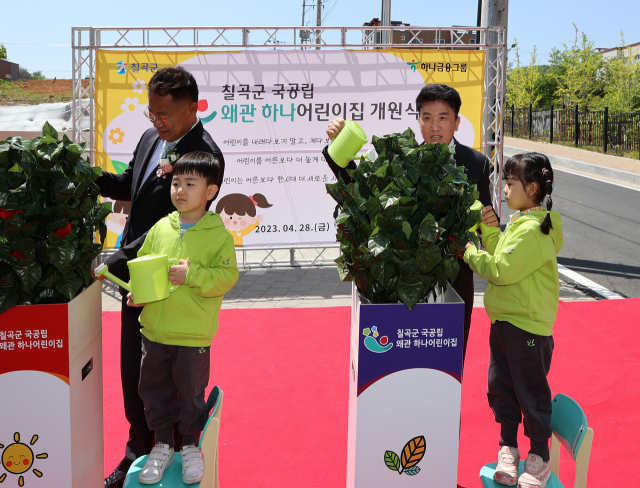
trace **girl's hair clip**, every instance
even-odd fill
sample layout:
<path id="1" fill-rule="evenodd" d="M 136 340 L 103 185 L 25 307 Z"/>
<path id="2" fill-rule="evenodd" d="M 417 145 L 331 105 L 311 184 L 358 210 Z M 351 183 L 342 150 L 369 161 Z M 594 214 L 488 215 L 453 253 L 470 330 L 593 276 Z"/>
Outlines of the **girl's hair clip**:
<path id="1" fill-rule="evenodd" d="M 546 180 L 547 183 L 551 183 L 553 181 L 551 180 Z"/>

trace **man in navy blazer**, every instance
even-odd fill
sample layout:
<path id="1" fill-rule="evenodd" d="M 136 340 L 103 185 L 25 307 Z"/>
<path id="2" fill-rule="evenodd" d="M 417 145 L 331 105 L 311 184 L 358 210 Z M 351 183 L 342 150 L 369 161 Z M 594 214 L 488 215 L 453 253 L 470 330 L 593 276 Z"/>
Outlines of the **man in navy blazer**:
<path id="1" fill-rule="evenodd" d="M 438 84 L 430 84 L 422 88 L 416 100 L 416 109 L 419 113 L 419 123 L 422 137 L 426 143 L 443 143 L 455 147 L 455 158 L 457 166 L 463 166 L 471 184 L 476 184 L 480 194 L 479 198 L 483 205 L 483 224 L 498 226 L 498 221 L 491 207 L 490 180 L 490 163 L 488 158 L 479 152 L 458 142 L 454 137 L 460 123 L 459 110 L 461 106 L 461 100 L 457 91 L 449 86 Z M 465 303 L 465 317 L 463 355 L 463 362 L 466 355 L 474 298 L 473 272 L 463 259 L 459 259 L 460 270 L 456 279 L 452 285 Z M 346 168 L 338 167 L 328 154 L 328 146 L 323 149 L 323 154 L 334 174 L 346 182 L 351 180 L 346 170 L 357 168 L 352 160 Z M 326 132 L 330 138 L 334 138 L 344 127 L 344 119 L 338 118 L 330 122 Z"/>
<path id="2" fill-rule="evenodd" d="M 172 150 L 174 155 L 182 155 L 194 151 L 201 151 L 213 154 L 222 162 L 218 185 L 222 182 L 224 171 L 224 161 L 222 153 L 197 116 L 198 88 L 194 77 L 180 66 L 158 69 L 148 84 L 149 105 L 146 114 L 153 126 L 143 134 L 134 152 L 128 167 L 122 175 L 105 172 L 97 181 L 103 196 L 116 200 L 131 201 L 131 209 L 123 232 L 120 249 L 106 260 L 109 271 L 127 283 L 129 279 L 127 261 L 135 258 L 150 228 L 163 217 L 175 210 L 170 198 L 171 176 L 158 173 L 160 159 Z M 138 321 L 142 308 L 126 306 L 126 292 L 121 288 L 122 300 L 121 325 L 121 371 L 125 416 L 130 425 L 124 458 L 105 481 L 105 488 L 120 488 L 130 466 L 135 459 L 150 452 L 154 442 L 153 432 L 149 430 L 146 422 L 143 403 L 138 394 L 138 384 L 140 375 L 141 345 L 140 325 Z"/>

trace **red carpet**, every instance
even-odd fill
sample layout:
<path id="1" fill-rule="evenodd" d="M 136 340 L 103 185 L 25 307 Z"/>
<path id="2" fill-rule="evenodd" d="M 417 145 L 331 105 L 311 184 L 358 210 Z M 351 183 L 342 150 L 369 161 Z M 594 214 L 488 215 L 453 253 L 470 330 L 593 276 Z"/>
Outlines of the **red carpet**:
<path id="1" fill-rule="evenodd" d="M 211 385 L 218 384 L 225 392 L 222 416 L 220 466 L 221 485 L 225 487 L 302 488 L 343 488 L 346 480 L 347 401 L 350 311 L 343 308 L 222 310 L 220 330 L 213 343 Z M 582 406 L 595 433 L 589 473 L 589 486 L 604 487 L 617 485 L 615 473 L 639 467 L 640 449 L 635 441 L 640 431 L 637 412 L 640 401 L 639 330 L 636 317 L 640 299 L 561 303 L 555 330 L 555 351 L 549 378 L 553 393 L 562 392 L 572 397 Z M 496 460 L 498 430 L 486 401 L 489 320 L 482 309 L 474 312 L 462 397 L 462 425 L 458 482 L 464 488 L 479 487 L 478 474 L 482 464 Z M 119 312 L 108 312 L 104 314 L 105 446 L 105 473 L 110 473 L 122 455 L 127 433 L 123 415 L 118 365 Z M 573 486 L 573 466 L 565 454 L 561 466 L 561 478 L 566 486 Z M 520 448 L 526 452 L 529 441 L 521 435 Z"/>

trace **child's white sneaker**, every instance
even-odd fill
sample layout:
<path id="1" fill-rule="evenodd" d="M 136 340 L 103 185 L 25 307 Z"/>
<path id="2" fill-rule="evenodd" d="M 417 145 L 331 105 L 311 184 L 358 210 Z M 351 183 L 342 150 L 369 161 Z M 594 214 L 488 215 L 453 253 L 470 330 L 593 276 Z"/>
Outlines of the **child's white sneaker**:
<path id="1" fill-rule="evenodd" d="M 525 468 L 523 473 L 518 480 L 518 488 L 545 488 L 550 477 L 551 471 L 550 462 L 543 462 L 542 457 L 530 453 L 525 461 Z"/>
<path id="2" fill-rule="evenodd" d="M 194 484 L 200 482 L 202 479 L 204 471 L 204 463 L 202 454 L 198 446 L 192 445 L 187 445 L 182 447 L 181 451 L 182 471 L 182 479 L 184 484 Z"/>
<path id="3" fill-rule="evenodd" d="M 518 468 L 520 460 L 520 456 L 519 449 L 514 447 L 504 446 L 499 450 L 499 459 L 493 478 L 496 483 L 508 486 L 516 486 L 518 479 Z"/>
<path id="4" fill-rule="evenodd" d="M 170 445 L 158 443 L 153 448 L 144 466 L 139 475 L 139 482 L 142 484 L 155 484 L 162 480 L 164 472 L 174 461 L 174 456 L 175 452 L 173 447 L 168 447 Z"/>

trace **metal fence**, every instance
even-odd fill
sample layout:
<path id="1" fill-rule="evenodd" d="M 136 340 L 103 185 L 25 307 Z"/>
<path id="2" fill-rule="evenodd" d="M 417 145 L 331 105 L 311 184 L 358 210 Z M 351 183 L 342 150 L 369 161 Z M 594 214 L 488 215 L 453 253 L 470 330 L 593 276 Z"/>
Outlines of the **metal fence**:
<path id="1" fill-rule="evenodd" d="M 515 137 L 554 142 L 566 142 L 573 143 L 576 147 L 583 146 L 589 146 L 602 147 L 604 152 L 618 153 L 638 151 L 640 156 L 640 112 L 620 113 L 609 113 L 607 106 L 603 111 L 580 111 L 578 107 L 557 109 L 550 107 L 535 109 L 531 107 L 525 108 L 516 108 L 512 106 L 505 109 L 505 135 Z"/>

